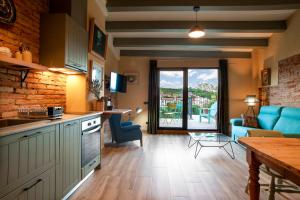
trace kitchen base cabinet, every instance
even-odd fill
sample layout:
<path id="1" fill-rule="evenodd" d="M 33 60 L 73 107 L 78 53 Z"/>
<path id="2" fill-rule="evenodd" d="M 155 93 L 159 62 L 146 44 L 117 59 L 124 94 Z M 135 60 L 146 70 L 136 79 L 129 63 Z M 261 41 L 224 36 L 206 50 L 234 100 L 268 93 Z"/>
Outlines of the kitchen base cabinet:
<path id="1" fill-rule="evenodd" d="M 56 184 L 57 192 L 57 198 L 61 198 L 70 192 L 81 180 L 81 164 L 80 160 L 81 156 L 81 141 L 80 124 L 79 120 L 74 120 L 76 121 L 71 121 L 60 125 L 60 140 L 59 153 L 60 161 L 57 167 L 57 180 Z"/>
<path id="2" fill-rule="evenodd" d="M 54 167 L 41 174 L 41 175 L 34 178 L 23 185 L 17 189 L 0 199 L 1 200 L 55 200 L 55 169 Z"/>
<path id="3" fill-rule="evenodd" d="M 55 166 L 55 126 L 51 126 L 43 128 L 27 131 L 22 133 L 0 138 L 0 198 L 18 187 L 49 169 Z"/>

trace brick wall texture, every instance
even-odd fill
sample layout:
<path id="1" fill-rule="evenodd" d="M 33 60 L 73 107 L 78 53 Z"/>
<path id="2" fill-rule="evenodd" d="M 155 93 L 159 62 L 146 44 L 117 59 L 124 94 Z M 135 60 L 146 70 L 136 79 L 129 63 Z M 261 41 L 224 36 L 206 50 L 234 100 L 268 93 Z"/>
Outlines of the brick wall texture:
<path id="1" fill-rule="evenodd" d="M 300 107 L 300 54 L 288 58 L 279 62 L 279 82 L 278 86 L 274 87 L 264 88 L 262 91 L 262 96 L 265 96 L 268 102 L 268 104 L 273 105 L 278 105 L 294 107 Z"/>
<path id="2" fill-rule="evenodd" d="M 62 74 L 58 74 L 49 72 L 30 72 L 22 86 L 20 82 L 21 76 L 21 71 L 10 69 L 0 65 L 0 118 L 16 117 L 18 108 L 22 108 L 56 106 L 66 106 L 66 76 Z M 17 19 L 14 25 L 8 25 L 0 24 L 0 39 L 1 45 L 8 47 L 14 52 L 18 50 L 20 42 L 22 42 L 29 47 L 33 55 L 33 62 L 39 63 L 39 44 L 40 14 L 48 11 L 48 0 L 14 0 L 17 12 Z"/>

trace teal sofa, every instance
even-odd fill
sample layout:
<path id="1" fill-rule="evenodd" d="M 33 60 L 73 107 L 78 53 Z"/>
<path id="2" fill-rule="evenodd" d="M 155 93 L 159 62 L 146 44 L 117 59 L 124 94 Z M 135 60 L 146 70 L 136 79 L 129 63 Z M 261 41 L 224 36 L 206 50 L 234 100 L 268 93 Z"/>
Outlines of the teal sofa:
<path id="1" fill-rule="evenodd" d="M 242 119 L 240 118 L 231 119 L 230 121 L 232 129 L 231 130 L 232 134 L 232 138 L 235 142 L 241 137 L 248 137 L 248 130 L 255 129 L 259 129 L 279 131 L 286 137 L 300 138 L 300 108 L 285 107 L 277 106 L 262 106 L 258 115 L 257 118 L 259 128 L 246 127 L 242 126 Z"/>

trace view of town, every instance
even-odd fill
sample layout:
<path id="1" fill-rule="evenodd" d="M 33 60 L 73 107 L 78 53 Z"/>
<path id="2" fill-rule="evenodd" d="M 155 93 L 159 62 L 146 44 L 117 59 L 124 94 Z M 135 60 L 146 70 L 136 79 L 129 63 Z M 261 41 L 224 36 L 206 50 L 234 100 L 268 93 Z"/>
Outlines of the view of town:
<path id="1" fill-rule="evenodd" d="M 217 100 L 218 88 L 218 69 L 194 69 L 192 70 L 188 70 L 188 96 L 187 100 L 188 116 L 188 129 L 216 129 Z M 183 71 L 160 71 L 160 127 L 171 127 L 178 128 L 182 127 L 183 95 Z"/>

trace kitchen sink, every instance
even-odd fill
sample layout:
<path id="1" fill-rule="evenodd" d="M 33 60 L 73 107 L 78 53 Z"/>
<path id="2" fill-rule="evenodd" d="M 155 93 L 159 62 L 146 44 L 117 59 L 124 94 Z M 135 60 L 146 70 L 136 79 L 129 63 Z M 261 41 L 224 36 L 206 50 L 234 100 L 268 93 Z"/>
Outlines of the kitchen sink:
<path id="1" fill-rule="evenodd" d="M 24 124 L 36 122 L 40 121 L 44 121 L 46 119 L 24 119 L 18 118 L 20 119 L 15 118 L 17 119 L 0 119 L 0 128 L 4 128 L 6 127 L 19 125 Z"/>

